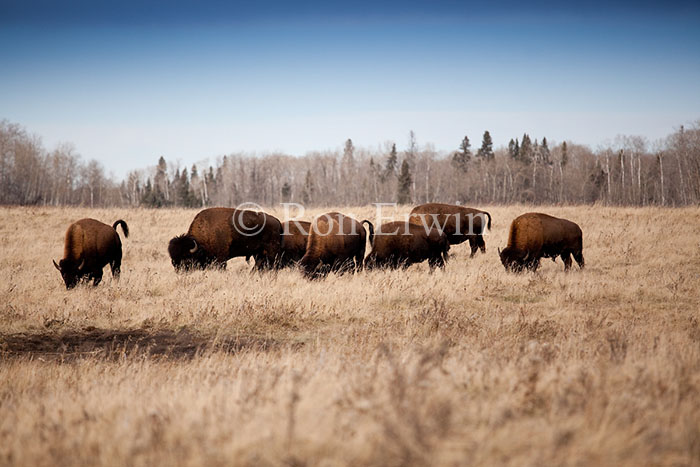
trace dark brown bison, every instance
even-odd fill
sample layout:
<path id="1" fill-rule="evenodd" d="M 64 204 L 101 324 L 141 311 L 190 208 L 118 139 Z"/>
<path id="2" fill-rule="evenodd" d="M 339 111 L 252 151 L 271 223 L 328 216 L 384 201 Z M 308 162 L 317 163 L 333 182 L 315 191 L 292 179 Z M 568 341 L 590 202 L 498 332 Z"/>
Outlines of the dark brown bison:
<path id="1" fill-rule="evenodd" d="M 566 270 L 570 269 L 572 262 L 570 254 L 574 257 L 580 268 L 584 268 L 584 259 L 582 253 L 582 232 L 577 223 L 540 213 L 526 213 L 513 220 L 511 224 L 507 247 L 499 251 L 500 259 L 506 270 L 511 270 L 517 272 L 524 269 L 537 270 L 541 257 L 548 257 L 555 261 L 557 256 L 561 256 Z"/>
<path id="2" fill-rule="evenodd" d="M 299 264 L 307 277 L 314 278 L 325 275 L 331 271 L 343 272 L 350 269 L 362 270 L 366 244 L 366 232 L 363 226 L 366 222 L 368 226 L 371 243 L 374 229 L 372 223 L 366 220 L 361 222 L 337 212 L 330 212 L 317 217 L 312 223 L 307 242 L 306 251 Z"/>
<path id="3" fill-rule="evenodd" d="M 446 234 L 435 228 L 428 230 L 420 225 L 399 221 L 383 224 L 375 232 L 372 250 L 365 260 L 365 268 L 380 267 L 387 267 L 394 268 L 405 267 L 428 260 L 431 269 L 435 267 L 444 267 L 449 248 L 449 244 Z"/>
<path id="4" fill-rule="evenodd" d="M 86 218 L 78 221 L 69 226 L 65 235 L 64 256 L 58 263 L 53 261 L 54 266 L 59 270 L 65 283 L 67 289 L 73 288 L 82 280 L 86 278 L 93 278 L 93 285 L 97 286 L 102 278 L 104 265 L 109 264 L 114 279 L 119 280 L 122 252 L 122 245 L 116 229 L 120 224 L 125 237 L 128 237 L 129 231 L 126 222 L 122 220 L 117 220 L 112 227 L 94 219 Z"/>
<path id="5" fill-rule="evenodd" d="M 410 222 L 429 227 L 438 227 L 447 234 L 448 242 L 453 245 L 469 240 L 471 251 L 470 257 L 473 257 L 478 249 L 485 253 L 486 247 L 483 236 L 487 228 L 491 230 L 491 215 L 487 212 L 462 206 L 437 203 L 430 203 L 417 206 L 411 211 Z"/>
<path id="6" fill-rule="evenodd" d="M 168 250 L 173 265 L 178 272 L 193 269 L 203 269 L 211 266 L 225 269 L 226 261 L 234 257 L 255 257 L 257 270 L 273 268 L 281 252 L 282 233 L 280 220 L 264 212 L 218 207 L 202 210 L 196 215 L 186 234 L 171 239 Z"/>
<path id="7" fill-rule="evenodd" d="M 289 267 L 295 265 L 305 254 L 308 237 L 311 227 L 311 223 L 306 221 L 287 221 L 282 223 L 282 252 L 279 261 L 279 267 Z"/>

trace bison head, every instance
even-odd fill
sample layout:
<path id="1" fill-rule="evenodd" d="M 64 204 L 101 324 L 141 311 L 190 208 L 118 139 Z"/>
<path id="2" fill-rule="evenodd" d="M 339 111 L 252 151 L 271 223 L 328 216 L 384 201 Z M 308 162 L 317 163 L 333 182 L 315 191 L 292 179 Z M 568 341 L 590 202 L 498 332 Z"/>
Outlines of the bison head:
<path id="1" fill-rule="evenodd" d="M 526 264 L 528 259 L 528 254 L 525 252 L 516 248 L 508 246 L 502 250 L 499 248 L 498 252 L 502 263 L 506 270 L 509 270 L 514 272 L 518 272 L 522 271 Z"/>
<path id="2" fill-rule="evenodd" d="M 185 234 L 171 239 L 168 249 L 172 264 L 177 272 L 187 271 L 193 269 L 204 269 L 211 261 L 205 249 L 191 236 Z"/>
<path id="3" fill-rule="evenodd" d="M 84 259 L 78 264 L 72 261 L 64 259 L 61 259 L 57 265 L 54 259 L 53 263 L 56 268 L 61 274 L 67 289 L 70 290 L 76 286 L 83 275 L 82 273 L 85 263 Z"/>

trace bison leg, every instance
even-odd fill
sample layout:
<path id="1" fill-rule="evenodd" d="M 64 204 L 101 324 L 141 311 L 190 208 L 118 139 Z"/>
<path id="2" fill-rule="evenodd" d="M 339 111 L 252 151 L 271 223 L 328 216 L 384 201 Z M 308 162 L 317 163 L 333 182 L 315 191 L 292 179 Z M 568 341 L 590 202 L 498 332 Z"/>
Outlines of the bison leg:
<path id="1" fill-rule="evenodd" d="M 582 251 L 578 251 L 578 252 L 573 253 L 574 258 L 581 269 L 583 269 L 585 264 L 584 258 L 582 254 Z"/>
<path id="2" fill-rule="evenodd" d="M 92 273 L 90 277 L 93 279 L 93 286 L 97 286 L 101 281 L 102 279 L 103 273 L 102 269 Z"/>
<path id="3" fill-rule="evenodd" d="M 469 241 L 471 249 L 470 259 L 471 258 L 473 258 L 479 248 L 478 241 L 477 239 L 473 237 L 469 237 Z"/>
<path id="4" fill-rule="evenodd" d="M 486 247 L 485 242 L 482 235 L 478 235 L 476 239 L 477 241 L 477 245 L 480 250 L 482 253 L 486 253 Z"/>
<path id="5" fill-rule="evenodd" d="M 536 258 L 530 261 L 528 266 L 527 266 L 532 272 L 536 272 L 537 268 L 538 269 L 540 263 L 540 259 L 541 258 L 537 257 Z"/>
<path id="6" fill-rule="evenodd" d="M 564 263 L 565 271 L 569 270 L 572 264 L 571 254 L 568 250 L 560 255 Z"/>
<path id="7" fill-rule="evenodd" d="M 433 256 L 428 260 L 429 266 L 431 270 L 432 271 L 435 267 L 444 268 L 445 264 L 441 254 L 440 255 L 434 256 Z"/>
<path id="8" fill-rule="evenodd" d="M 362 253 L 355 256 L 355 272 L 358 272 L 363 270 L 364 251 L 362 251 Z"/>
<path id="9" fill-rule="evenodd" d="M 120 277 L 120 273 L 121 259 L 116 259 L 111 263 L 110 264 L 111 271 L 112 273 L 113 279 L 118 281 Z"/>

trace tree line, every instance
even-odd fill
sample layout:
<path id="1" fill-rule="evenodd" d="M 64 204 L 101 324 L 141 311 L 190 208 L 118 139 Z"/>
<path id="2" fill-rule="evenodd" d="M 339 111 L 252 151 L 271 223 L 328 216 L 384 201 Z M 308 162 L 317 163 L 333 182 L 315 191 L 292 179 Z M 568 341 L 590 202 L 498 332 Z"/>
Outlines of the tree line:
<path id="1" fill-rule="evenodd" d="M 494 149 L 490 132 L 484 131 L 478 149 L 472 147 L 469 137 L 465 136 L 451 153 L 438 152 L 431 144 L 419 144 L 415 132 L 410 132 L 404 148 L 390 142 L 377 149 L 357 148 L 349 138 L 339 151 L 310 152 L 300 157 L 281 154 L 271 154 L 258 157 L 239 152 L 217 157 L 214 163 L 182 166 L 161 156 L 154 167 L 132 170 L 122 181 L 106 176 L 103 166 L 95 160 L 83 161 L 72 145 L 63 144 L 50 151 L 44 148 L 39 137 L 30 134 L 19 125 L 0 120 L 0 205 L 50 205 L 142 207 L 177 207 L 234 206 L 248 201 L 270 206 L 283 202 L 295 202 L 310 206 L 363 205 L 375 202 L 414 204 L 435 201 L 469 204 L 584 204 L 684 206 L 700 203 L 700 121 L 689 128 L 681 127 L 653 146 L 641 137 L 619 137 L 607 147 L 596 149 L 566 141 L 557 144 L 526 134 L 511 139 L 507 147 Z"/>

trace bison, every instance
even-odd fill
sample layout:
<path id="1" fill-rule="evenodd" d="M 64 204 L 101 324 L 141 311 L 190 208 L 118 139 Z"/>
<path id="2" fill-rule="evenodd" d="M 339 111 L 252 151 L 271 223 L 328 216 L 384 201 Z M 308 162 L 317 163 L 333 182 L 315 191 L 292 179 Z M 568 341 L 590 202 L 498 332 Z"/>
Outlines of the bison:
<path id="1" fill-rule="evenodd" d="M 537 271 L 541 257 L 548 257 L 555 261 L 557 256 L 561 256 L 567 271 L 572 265 L 571 254 L 581 268 L 585 267 L 582 252 L 582 231 L 576 223 L 541 213 L 527 213 L 518 217 L 511 222 L 507 246 L 501 252 L 499 248 L 499 255 L 502 263 L 506 269 L 516 272 L 526 269 Z"/>
<path id="2" fill-rule="evenodd" d="M 409 221 L 428 228 L 437 227 L 446 233 L 449 243 L 453 245 L 469 240 L 471 251 L 470 257 L 474 257 L 478 248 L 485 254 L 486 248 L 483 236 L 486 230 L 491 228 L 491 215 L 487 212 L 462 206 L 437 203 L 430 203 L 417 206 L 411 211 Z"/>
<path id="3" fill-rule="evenodd" d="M 256 261 L 256 269 L 261 270 L 275 267 L 282 248 L 281 223 L 277 218 L 263 212 L 219 207 L 205 209 L 199 212 L 191 223 L 187 233 L 173 238 L 169 244 L 168 251 L 175 270 L 179 272 L 194 269 L 203 269 L 210 267 L 225 269 L 227 260 L 236 257 L 243 256 L 247 258 L 254 257 Z"/>
<path id="4" fill-rule="evenodd" d="M 343 272 L 352 268 L 358 270 L 362 269 L 366 244 L 366 232 L 362 224 L 368 224 L 370 242 L 372 242 L 374 228 L 372 223 L 366 220 L 361 222 L 337 212 L 330 212 L 316 217 L 312 223 L 306 246 L 306 251 L 299 263 L 305 275 L 310 278 L 315 278 L 326 275 L 330 271 Z"/>
<path id="5" fill-rule="evenodd" d="M 118 219 L 111 227 L 95 219 L 85 218 L 70 225 L 66 232 L 64 250 L 64 257 L 57 263 L 53 261 L 54 266 L 61 274 L 67 289 L 72 289 L 82 280 L 86 278 L 93 278 L 93 285 L 97 286 L 102 278 L 104 265 L 109 264 L 115 281 L 119 279 L 122 254 L 122 245 L 116 227 L 121 225 L 124 236 L 128 238 L 129 232 L 126 222 Z"/>
<path id="6" fill-rule="evenodd" d="M 430 268 L 439 267 L 444 267 L 449 248 L 449 244 L 446 234 L 435 228 L 429 230 L 420 225 L 398 221 L 384 224 L 375 232 L 372 250 L 365 260 L 365 268 L 378 267 L 405 268 L 413 264 L 428 260 Z"/>
<path id="7" fill-rule="evenodd" d="M 311 223 L 306 221 L 298 221 L 287 221 L 282 223 L 282 252 L 278 262 L 280 267 L 287 267 L 294 266 L 304 256 L 308 238 L 311 227 Z"/>

